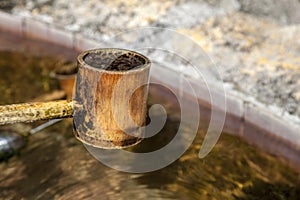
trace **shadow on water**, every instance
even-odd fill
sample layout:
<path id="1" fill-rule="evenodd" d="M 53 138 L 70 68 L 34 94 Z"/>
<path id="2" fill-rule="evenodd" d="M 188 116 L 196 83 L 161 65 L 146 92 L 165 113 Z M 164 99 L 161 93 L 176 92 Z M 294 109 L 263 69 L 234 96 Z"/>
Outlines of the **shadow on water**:
<path id="1" fill-rule="evenodd" d="M 258 179 L 253 181 L 253 186 L 250 186 L 243 188 L 243 192 L 248 195 L 244 197 L 236 197 L 236 199 L 241 200 L 264 200 L 285 199 L 299 199 L 300 195 L 300 189 L 295 188 L 289 185 L 279 183 L 275 184 L 271 184 Z"/>
<path id="2" fill-rule="evenodd" d="M 34 141 L 30 141 L 30 146 L 26 153 L 21 154 L 18 159 L 21 159 L 20 168 L 21 166 L 21 177 L 13 177 L 19 174 L 11 174 L 11 176 L 6 178 L 17 179 L 14 183 L 14 191 L 17 191 L 15 198 L 27 198 L 25 199 L 37 198 L 39 194 L 43 193 L 43 191 L 47 191 L 50 185 L 57 185 L 59 181 L 62 171 L 59 164 L 61 157 L 60 158 L 61 149 L 60 144 L 49 138 L 43 138 L 43 145 L 37 145 Z M 1 190 L 9 191 L 11 188 L 10 184 L 3 187 L 1 185 Z M 47 198 L 53 198 L 55 194 L 48 193 Z M 52 150 L 55 149 L 55 151 Z"/>
<path id="3" fill-rule="evenodd" d="M 203 159 L 198 159 L 198 153 L 205 133 L 202 129 L 198 131 L 196 138 L 191 146 L 180 158 L 170 165 L 158 171 L 141 174 L 130 174 L 117 171 L 103 165 L 92 156 L 86 150 L 72 135 L 72 120 L 65 120 L 30 137 L 28 144 L 21 152 L 19 156 L 14 157 L 5 162 L 0 163 L 0 199 L 133 199 L 238 199 L 242 200 L 255 199 L 298 199 L 300 194 L 300 187 L 299 174 L 286 166 L 284 160 L 270 155 L 236 137 L 224 133 L 211 153 Z M 57 89 L 57 83 L 47 77 L 56 62 L 54 58 L 25 56 L 20 53 L 0 52 L 0 78 L 1 82 L 0 91 L 0 104 L 27 101 L 41 94 Z M 142 142 L 134 150 L 138 152 L 147 152 L 160 148 L 172 140 L 178 129 L 180 118 L 178 117 L 179 109 L 170 106 L 168 100 L 162 104 L 167 108 L 168 118 L 164 128 L 157 135 Z M 149 104 L 162 103 L 155 100 L 155 94 L 151 94 Z M 9 64 L 2 65 L 8 57 Z"/>

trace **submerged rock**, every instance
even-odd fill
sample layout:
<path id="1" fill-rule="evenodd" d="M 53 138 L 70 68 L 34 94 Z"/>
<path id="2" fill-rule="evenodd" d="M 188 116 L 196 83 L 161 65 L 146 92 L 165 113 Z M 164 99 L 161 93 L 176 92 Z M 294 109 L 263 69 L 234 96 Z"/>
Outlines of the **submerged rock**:
<path id="1" fill-rule="evenodd" d="M 0 130 L 0 161 L 6 160 L 11 157 L 15 154 L 19 152 L 19 150 L 25 146 L 26 142 L 26 141 L 25 137 L 18 134 L 11 130 Z"/>

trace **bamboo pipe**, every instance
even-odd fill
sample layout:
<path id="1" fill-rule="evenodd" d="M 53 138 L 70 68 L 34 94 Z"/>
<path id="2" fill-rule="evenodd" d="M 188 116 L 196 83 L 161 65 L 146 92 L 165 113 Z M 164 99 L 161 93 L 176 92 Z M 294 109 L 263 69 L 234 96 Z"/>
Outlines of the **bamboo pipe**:
<path id="1" fill-rule="evenodd" d="M 0 106 L 0 125 L 16 123 L 23 122 L 31 122 L 40 120 L 44 120 L 62 118 L 67 118 L 72 117 L 73 109 L 73 102 L 65 100 L 60 101 L 41 102 L 35 103 L 30 103 L 16 104 Z"/>

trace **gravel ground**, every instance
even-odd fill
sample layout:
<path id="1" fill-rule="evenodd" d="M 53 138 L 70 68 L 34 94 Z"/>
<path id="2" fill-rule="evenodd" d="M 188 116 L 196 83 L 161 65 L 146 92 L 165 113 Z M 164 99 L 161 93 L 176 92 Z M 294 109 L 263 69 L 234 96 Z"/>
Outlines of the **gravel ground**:
<path id="1" fill-rule="evenodd" d="M 279 107 L 283 115 L 291 115 L 300 117 L 300 36 L 300 11 L 300 0 L 254 0 L 250 3 L 246 0 L 164 0 L 155 0 L 151 1 L 141 0 L 116 0 L 112 1 L 106 0 L 100 1 L 92 0 L 88 1 L 78 0 L 69 1 L 61 0 L 29 0 L 15 1 L 1 0 L 0 7 L 4 10 L 11 12 L 15 15 L 31 17 L 44 22 L 54 24 L 69 31 L 78 32 L 88 37 L 100 40 L 104 40 L 117 33 L 126 29 L 151 26 L 171 28 L 192 38 L 208 53 L 220 68 L 220 72 L 224 81 L 231 85 L 233 89 L 251 96 L 270 107 Z M 147 37 L 135 39 L 142 43 L 147 41 Z M 160 37 L 162 43 L 166 38 Z M 153 36 L 159 38 L 157 34 Z"/>

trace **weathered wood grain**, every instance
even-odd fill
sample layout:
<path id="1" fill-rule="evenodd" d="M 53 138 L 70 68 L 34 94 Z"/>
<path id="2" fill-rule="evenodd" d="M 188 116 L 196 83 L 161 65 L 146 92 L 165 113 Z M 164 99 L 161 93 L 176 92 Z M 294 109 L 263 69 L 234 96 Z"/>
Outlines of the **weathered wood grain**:
<path id="1" fill-rule="evenodd" d="M 74 103 L 74 133 L 77 138 L 83 142 L 90 145 L 101 148 L 124 148 L 135 144 L 141 141 L 140 137 L 143 133 L 142 125 L 145 125 L 148 88 L 148 82 L 150 65 L 150 61 L 142 55 L 132 51 L 119 49 L 98 49 L 82 53 L 78 58 L 78 71 L 76 83 Z"/>
<path id="2" fill-rule="evenodd" d="M 23 122 L 31 122 L 41 120 L 53 119 L 58 118 L 65 118 L 72 117 L 73 109 L 73 103 L 70 101 L 65 100 L 61 100 L 59 101 L 44 102 L 34 103 L 30 103 L 16 104 L 0 106 L 0 125 L 16 123 Z"/>

